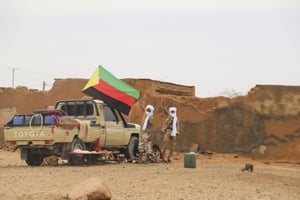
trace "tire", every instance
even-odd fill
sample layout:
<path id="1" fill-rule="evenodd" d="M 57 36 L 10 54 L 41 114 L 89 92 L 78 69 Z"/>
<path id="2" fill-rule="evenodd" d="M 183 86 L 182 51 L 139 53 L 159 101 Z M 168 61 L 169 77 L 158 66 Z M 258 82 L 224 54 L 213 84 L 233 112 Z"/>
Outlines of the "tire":
<path id="1" fill-rule="evenodd" d="M 70 165 L 81 165 L 85 163 L 86 158 L 85 158 L 86 156 L 82 154 L 70 154 L 69 157 L 68 161 Z M 74 138 L 71 144 L 70 151 L 72 152 L 79 149 L 80 150 L 86 150 L 86 146 L 84 142 L 80 139 L 76 137 L 77 138 Z"/>
<path id="2" fill-rule="evenodd" d="M 44 158 L 42 154 L 37 153 L 33 153 L 29 150 L 27 153 L 27 159 L 24 161 L 28 164 L 26 165 L 33 166 L 40 166 L 42 163 Z"/>
<path id="3" fill-rule="evenodd" d="M 137 157 L 138 155 L 138 137 L 134 136 L 131 136 L 130 140 L 127 147 L 127 156 L 129 159 L 133 159 Z"/>

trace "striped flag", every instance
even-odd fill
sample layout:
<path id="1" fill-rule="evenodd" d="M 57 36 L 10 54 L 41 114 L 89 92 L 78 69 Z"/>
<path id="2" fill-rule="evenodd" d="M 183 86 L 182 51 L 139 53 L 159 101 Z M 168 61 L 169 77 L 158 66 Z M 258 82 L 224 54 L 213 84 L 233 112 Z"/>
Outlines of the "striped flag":
<path id="1" fill-rule="evenodd" d="M 136 89 L 117 78 L 103 67 L 99 65 L 92 76 L 88 82 L 82 90 L 82 92 L 88 95 L 97 99 L 101 99 L 110 106 L 118 110 L 127 115 L 128 115 L 130 110 L 132 106 L 140 96 L 140 92 Z"/>

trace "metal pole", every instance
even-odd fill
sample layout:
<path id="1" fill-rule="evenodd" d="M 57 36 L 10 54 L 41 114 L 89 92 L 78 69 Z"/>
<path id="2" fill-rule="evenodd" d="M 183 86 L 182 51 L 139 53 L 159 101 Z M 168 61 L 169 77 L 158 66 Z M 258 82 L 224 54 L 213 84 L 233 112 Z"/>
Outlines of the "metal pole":
<path id="1" fill-rule="evenodd" d="M 13 73 L 12 80 L 12 88 L 14 88 L 14 78 L 15 68 L 12 68 Z"/>
<path id="2" fill-rule="evenodd" d="M 46 82 L 44 80 L 43 83 L 43 91 L 45 91 Z"/>
<path id="3" fill-rule="evenodd" d="M 13 89 L 15 84 L 14 83 L 15 75 L 15 71 L 18 70 L 19 70 L 19 69 L 12 67 L 11 69 L 9 66 L 9 70 L 12 70 L 13 74 L 12 72 L 12 87 Z"/>

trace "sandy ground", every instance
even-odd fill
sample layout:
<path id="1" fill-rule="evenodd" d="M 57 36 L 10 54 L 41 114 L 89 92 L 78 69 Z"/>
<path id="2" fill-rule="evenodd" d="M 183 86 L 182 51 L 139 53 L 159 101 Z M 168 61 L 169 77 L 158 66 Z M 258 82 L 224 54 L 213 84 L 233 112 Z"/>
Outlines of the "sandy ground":
<path id="1" fill-rule="evenodd" d="M 173 162 L 168 164 L 162 163 L 141 164 L 123 163 L 109 163 L 75 167 L 66 165 L 61 166 L 46 166 L 30 167 L 24 162 L 20 160 L 19 153 L 0 150 L 0 180 L 1 184 L 0 199 L 67 199 L 68 193 L 75 184 L 90 177 L 99 177 L 107 184 L 111 191 L 113 196 L 112 200 L 141 199 L 183 200 L 214 199 L 264 199 L 268 200 L 273 199 L 300 199 L 300 164 L 295 164 L 255 161 L 245 157 L 233 155 L 214 154 L 210 157 L 202 155 L 197 155 L 197 161 L 196 168 L 185 168 L 183 154 L 178 154 Z M 254 172 L 242 172 L 243 164 L 251 162 L 254 166 Z"/>

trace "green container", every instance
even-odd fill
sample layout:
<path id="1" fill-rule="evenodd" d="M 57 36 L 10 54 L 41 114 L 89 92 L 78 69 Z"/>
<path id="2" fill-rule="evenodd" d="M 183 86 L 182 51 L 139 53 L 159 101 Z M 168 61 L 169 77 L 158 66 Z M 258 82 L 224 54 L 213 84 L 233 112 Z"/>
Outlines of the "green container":
<path id="1" fill-rule="evenodd" d="M 196 168 L 197 154 L 195 153 L 185 153 L 184 156 L 184 167 L 187 168 Z"/>

